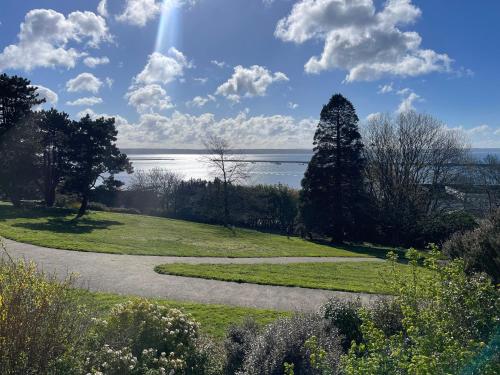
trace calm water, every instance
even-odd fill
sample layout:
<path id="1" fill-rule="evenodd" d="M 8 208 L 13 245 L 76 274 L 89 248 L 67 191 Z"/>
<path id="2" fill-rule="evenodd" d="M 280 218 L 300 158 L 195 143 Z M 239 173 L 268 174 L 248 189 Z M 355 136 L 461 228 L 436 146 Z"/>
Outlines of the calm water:
<path id="1" fill-rule="evenodd" d="M 240 157 L 249 163 L 249 171 L 250 177 L 247 184 L 276 184 L 281 183 L 298 189 L 312 152 L 305 150 L 258 150 L 242 153 Z M 161 168 L 181 174 L 186 179 L 190 178 L 213 179 L 207 166 L 201 161 L 203 155 L 194 151 L 165 151 L 129 150 L 125 150 L 133 164 L 135 170 L 149 170 L 155 168 Z M 500 149 L 473 149 L 472 153 L 475 157 L 482 158 L 488 154 L 494 154 L 500 157 Z M 116 176 L 126 184 L 130 182 L 131 175 L 121 174 Z"/>

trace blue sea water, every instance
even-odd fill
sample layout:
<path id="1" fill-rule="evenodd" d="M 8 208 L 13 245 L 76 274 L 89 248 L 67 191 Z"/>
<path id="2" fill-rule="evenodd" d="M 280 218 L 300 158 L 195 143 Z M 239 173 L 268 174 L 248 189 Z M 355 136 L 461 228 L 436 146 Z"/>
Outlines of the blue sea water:
<path id="1" fill-rule="evenodd" d="M 238 158 L 247 161 L 249 169 L 249 177 L 246 184 L 284 184 L 294 188 L 299 188 L 301 180 L 312 154 L 311 150 L 245 150 L 238 153 Z M 186 179 L 193 178 L 212 179 L 213 175 L 203 160 L 203 153 L 198 150 L 124 150 L 129 157 L 135 170 L 150 170 L 154 168 L 162 168 L 180 174 Z M 491 148 L 489 149 L 472 149 L 471 154 L 476 158 L 481 159 L 490 154 L 497 155 L 500 159 L 500 148 Z M 117 177 L 127 185 L 131 181 L 131 176 L 121 172 Z"/>

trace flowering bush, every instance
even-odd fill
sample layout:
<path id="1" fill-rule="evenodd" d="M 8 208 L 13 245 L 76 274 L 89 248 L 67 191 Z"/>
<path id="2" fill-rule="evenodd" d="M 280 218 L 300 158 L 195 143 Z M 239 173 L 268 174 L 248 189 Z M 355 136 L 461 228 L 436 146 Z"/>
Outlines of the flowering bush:
<path id="1" fill-rule="evenodd" d="M 75 302 L 71 295 L 71 278 L 61 282 L 57 281 L 53 276 L 39 272 L 34 264 L 21 261 L 16 262 L 9 260 L 5 253 L 0 255 L 5 256 L 5 260 L 0 259 L 0 374 L 4 375 L 13 374 L 69 374 L 78 372 L 77 352 L 88 326 L 88 320 L 82 309 Z"/>
<path id="2" fill-rule="evenodd" d="M 486 277 L 479 275 L 468 277 L 465 272 L 464 262 L 460 260 L 453 261 L 446 265 L 439 264 L 440 254 L 434 247 L 424 262 L 425 267 L 433 272 L 419 272 L 419 254 L 413 250 L 408 251 L 409 263 L 413 271 L 410 278 L 399 273 L 395 264 L 396 256 L 390 253 L 390 262 L 394 265 L 392 275 L 396 303 L 402 315 L 402 329 L 390 334 L 397 325 L 391 325 L 391 329 L 387 331 L 377 325 L 368 311 L 361 309 L 363 343 L 353 344 L 347 355 L 342 358 L 343 371 L 348 375 L 369 374 L 500 374 L 500 294 Z"/>
<path id="3" fill-rule="evenodd" d="M 91 350 L 85 362 L 85 367 L 90 374 L 122 375 L 149 374 L 147 375 L 164 374 L 205 373 L 206 366 L 211 363 L 208 359 L 204 361 L 199 359 L 206 357 L 206 346 L 199 336 L 199 325 L 190 316 L 177 309 L 172 309 L 144 300 L 138 299 L 115 306 L 108 318 L 95 320 L 95 325 L 91 338 Z"/>

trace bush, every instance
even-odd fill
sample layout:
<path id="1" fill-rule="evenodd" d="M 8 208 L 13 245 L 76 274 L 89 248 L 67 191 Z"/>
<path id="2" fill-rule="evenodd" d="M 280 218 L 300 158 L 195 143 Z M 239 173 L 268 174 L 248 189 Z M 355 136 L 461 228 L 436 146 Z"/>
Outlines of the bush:
<path id="1" fill-rule="evenodd" d="M 311 364 L 311 347 L 305 343 L 313 337 L 316 342 L 316 349 L 321 348 L 325 353 L 324 361 L 328 366 L 331 374 L 337 373 L 338 364 L 341 353 L 340 340 L 337 329 L 330 324 L 330 322 L 317 315 L 299 315 L 289 318 L 281 318 L 266 327 L 252 342 L 246 356 L 243 367 L 243 373 L 247 375 L 278 375 L 284 373 L 285 363 L 288 368 L 293 367 L 295 374 L 316 374 L 316 367 Z"/>
<path id="2" fill-rule="evenodd" d="M 146 374 L 150 375 L 171 373 L 202 374 L 210 373 L 213 366 L 221 366 L 214 349 L 199 337 L 198 323 L 189 316 L 178 310 L 151 303 L 146 300 L 137 299 L 114 307 L 108 318 L 96 321 L 90 340 L 90 348 L 85 365 L 86 371 L 93 373 L 133 375 Z"/>
<path id="3" fill-rule="evenodd" d="M 500 283 L 500 209 L 499 209 L 487 219 L 482 221 L 477 229 L 463 233 L 458 233 L 452 236 L 443 246 L 443 250 L 444 254 L 453 259 L 462 258 L 465 264 L 465 270 L 470 274 L 477 272 L 484 272 L 490 276 L 495 284 Z"/>
<path id="4" fill-rule="evenodd" d="M 384 332 L 376 323 L 367 311 L 361 309 L 363 342 L 352 346 L 347 355 L 342 357 L 342 369 L 347 375 L 370 374 L 500 374 L 500 344 L 498 337 L 500 318 L 500 292 L 491 284 L 490 280 L 480 275 L 468 277 L 465 272 L 464 261 L 457 260 L 445 265 L 439 264 L 440 254 L 434 247 L 423 263 L 431 272 L 419 272 L 419 254 L 414 250 L 409 250 L 408 255 L 412 269 L 412 277 L 400 273 L 395 266 L 396 256 L 391 253 L 391 261 L 394 266 L 392 276 L 395 295 L 394 303 L 398 305 L 402 313 L 402 329 L 392 334 Z"/>
<path id="5" fill-rule="evenodd" d="M 61 282 L 57 281 L 54 276 L 38 272 L 34 264 L 22 261 L 16 262 L 5 260 L 0 260 L 0 373 L 4 375 L 15 374 L 71 374 L 78 373 L 79 350 L 89 324 L 86 313 L 74 300 L 71 289 L 72 282 L 71 277 Z"/>
<path id="6" fill-rule="evenodd" d="M 224 373 L 228 375 L 234 374 L 243 369 L 242 368 L 245 357 L 249 350 L 252 343 L 258 335 L 260 328 L 258 324 L 254 320 L 249 318 L 244 321 L 241 325 L 234 325 L 230 326 L 224 343 L 226 359 L 225 369 Z"/>
<path id="7" fill-rule="evenodd" d="M 343 336 L 341 342 L 345 352 L 351 345 L 352 341 L 359 343 L 362 337 L 360 328 L 362 322 L 358 311 L 361 306 L 360 301 L 345 301 L 338 298 L 332 298 L 322 307 L 324 318 L 328 319 L 338 330 L 341 335 Z"/>
<path id="8" fill-rule="evenodd" d="M 417 225 L 415 238 L 412 242 L 413 246 L 417 246 L 421 248 L 425 247 L 429 243 L 434 243 L 440 246 L 455 233 L 474 229 L 477 225 L 476 221 L 472 215 L 464 211 L 458 211 L 434 216 L 426 217 L 420 220 Z"/>
<path id="9" fill-rule="evenodd" d="M 402 323 L 403 317 L 403 313 L 400 305 L 396 301 L 389 297 L 379 299 L 371 306 L 369 311 L 371 320 L 373 321 L 375 327 L 381 330 L 386 336 L 390 336 L 402 331 L 403 327 Z"/>

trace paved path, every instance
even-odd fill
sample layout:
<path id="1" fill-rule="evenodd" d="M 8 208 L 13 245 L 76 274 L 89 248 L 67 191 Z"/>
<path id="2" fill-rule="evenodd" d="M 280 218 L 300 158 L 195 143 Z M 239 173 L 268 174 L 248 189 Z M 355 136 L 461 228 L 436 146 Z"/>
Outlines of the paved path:
<path id="1" fill-rule="evenodd" d="M 159 297 L 168 299 L 206 303 L 213 303 L 283 310 L 311 311 L 316 309 L 332 296 L 348 299 L 359 299 L 364 303 L 369 303 L 378 297 L 376 295 L 292 287 L 272 286 L 211 280 L 158 274 L 153 270 L 154 266 L 164 263 L 217 263 L 221 264 L 237 263 L 241 264 L 270 263 L 278 264 L 304 262 L 384 261 L 376 258 L 350 258 L 332 257 L 310 258 L 306 257 L 244 258 L 180 257 L 123 255 L 62 250 L 21 243 L 5 239 L 4 242 L 10 255 L 14 258 L 34 259 L 38 266 L 47 272 L 54 273 L 60 278 L 64 278 L 70 273 L 77 273 L 79 286 L 87 288 L 92 291 L 99 291 L 148 297 Z"/>

